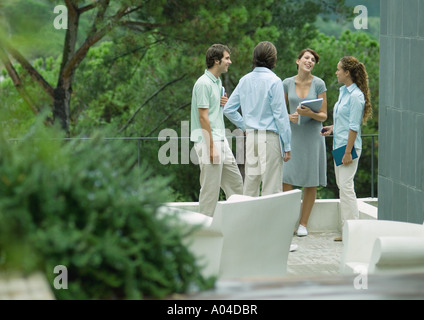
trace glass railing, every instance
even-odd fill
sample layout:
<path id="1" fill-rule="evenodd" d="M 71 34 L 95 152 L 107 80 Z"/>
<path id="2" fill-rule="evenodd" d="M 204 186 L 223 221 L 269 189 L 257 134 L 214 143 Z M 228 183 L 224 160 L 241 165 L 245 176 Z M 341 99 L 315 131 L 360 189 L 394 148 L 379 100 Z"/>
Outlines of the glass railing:
<path id="1" fill-rule="evenodd" d="M 370 174 L 369 197 L 376 198 L 377 196 L 378 148 L 378 134 L 363 134 L 362 136 L 363 144 L 363 150 L 358 170 L 369 170 Z M 187 146 L 188 150 L 192 150 L 192 143 L 190 142 L 188 137 L 168 137 L 165 139 L 162 137 L 124 137 L 120 138 L 106 138 L 106 140 L 120 140 L 129 142 L 131 141 L 136 142 L 137 162 L 140 166 L 143 158 L 143 147 L 147 143 L 159 142 L 160 144 L 158 149 L 166 143 L 172 140 L 178 140 L 179 144 L 179 151 L 184 143 Z M 240 160 L 243 161 L 244 157 L 240 156 L 237 142 L 240 139 L 244 139 L 244 137 L 236 136 L 232 136 L 228 137 L 231 143 L 231 139 L 236 140 L 236 142 L 231 144 L 235 156 L 238 163 L 240 164 Z M 327 147 L 328 159 L 327 164 L 328 168 L 327 172 L 333 172 L 333 162 L 329 160 L 332 159 L 328 145 L 332 145 L 332 136 L 329 136 L 327 142 Z M 187 153 L 186 158 L 186 163 L 178 163 L 181 165 L 187 164 L 190 156 Z M 245 148 L 240 148 L 243 153 Z M 181 162 L 181 157 L 178 158 Z"/>
<path id="2" fill-rule="evenodd" d="M 178 148 L 179 154 L 175 157 L 179 160 L 171 164 L 183 165 L 192 163 L 193 144 L 188 137 L 167 136 L 165 137 L 108 137 L 103 139 L 106 141 L 121 141 L 125 143 L 135 143 L 134 152 L 136 152 L 137 165 L 140 167 L 145 158 L 144 150 L 148 143 L 150 151 L 152 148 L 151 143 L 157 143 L 157 152 L 158 154 L 157 161 L 160 161 L 160 156 L 161 148 L 166 144 L 175 141 Z M 378 134 L 362 134 L 363 144 L 363 150 L 358 170 L 363 170 L 370 171 L 370 178 L 369 197 L 373 198 L 377 198 L 376 186 L 377 188 L 377 177 L 376 177 L 378 158 Z M 228 138 L 238 164 L 244 164 L 244 147 L 240 148 L 240 145 L 244 146 L 244 141 L 245 137 L 242 135 L 235 135 L 233 132 Z M 332 135 L 327 138 L 327 170 L 329 178 L 334 170 L 334 167 L 331 155 Z M 66 141 L 75 140 L 83 141 L 92 139 L 90 138 L 67 138 Z M 10 139 L 10 141 L 19 141 L 19 139 Z"/>

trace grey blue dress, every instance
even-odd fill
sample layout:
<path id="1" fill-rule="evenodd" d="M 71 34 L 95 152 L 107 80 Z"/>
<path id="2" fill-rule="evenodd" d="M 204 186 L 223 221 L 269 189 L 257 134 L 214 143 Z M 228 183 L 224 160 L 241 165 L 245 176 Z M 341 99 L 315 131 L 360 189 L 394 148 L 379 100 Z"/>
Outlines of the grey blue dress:
<path id="1" fill-rule="evenodd" d="M 321 122 L 312 119 L 300 125 L 290 122 L 291 126 L 292 134 L 291 146 L 292 148 L 290 161 L 284 163 L 283 176 L 283 183 L 292 185 L 298 187 L 315 187 L 327 185 L 327 162 L 325 138 L 320 133 L 323 126 Z M 288 95 L 288 106 L 290 115 L 295 113 L 298 105 L 303 101 L 317 98 L 321 94 L 327 91 L 325 83 L 322 79 L 314 76 L 307 96 L 303 99 L 298 97 L 296 90 L 294 77 L 288 78 L 283 81 L 284 90 Z"/>

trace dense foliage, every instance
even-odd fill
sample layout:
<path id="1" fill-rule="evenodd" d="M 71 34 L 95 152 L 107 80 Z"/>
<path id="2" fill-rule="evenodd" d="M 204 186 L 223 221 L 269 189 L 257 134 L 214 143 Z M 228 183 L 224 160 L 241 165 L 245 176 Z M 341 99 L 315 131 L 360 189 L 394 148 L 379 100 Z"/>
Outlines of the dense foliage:
<path id="1" fill-rule="evenodd" d="M 144 164 L 141 168 L 133 168 L 134 158 L 133 146 L 114 141 L 105 141 L 103 134 L 84 140 L 79 139 L 65 142 L 61 139 L 51 139 L 56 131 L 35 128 L 22 140 L 7 143 L 3 138 L 0 144 L 0 233 L 0 270 L 10 270 L 28 273 L 43 269 L 58 299 L 123 299 L 162 298 L 168 295 L 209 288 L 213 283 L 213 279 L 204 279 L 200 274 L 201 268 L 186 247 L 183 238 L 190 231 L 178 223 L 175 217 L 159 215 L 157 210 L 167 198 L 167 180 L 153 177 Z M 68 273 L 68 289 L 54 288 L 55 266 L 66 266 Z"/>

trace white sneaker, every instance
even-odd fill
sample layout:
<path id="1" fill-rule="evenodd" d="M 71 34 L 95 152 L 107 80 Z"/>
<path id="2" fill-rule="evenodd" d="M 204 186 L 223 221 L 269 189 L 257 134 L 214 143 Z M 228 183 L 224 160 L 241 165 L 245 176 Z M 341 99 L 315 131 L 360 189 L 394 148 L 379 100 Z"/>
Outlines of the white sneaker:
<path id="1" fill-rule="evenodd" d="M 290 247 L 290 252 L 296 251 L 298 247 L 298 245 L 296 244 L 291 244 Z"/>
<path id="2" fill-rule="evenodd" d="M 308 232 L 305 226 L 301 225 L 299 225 L 297 231 L 297 233 L 296 233 L 298 237 L 303 237 L 308 235 Z"/>

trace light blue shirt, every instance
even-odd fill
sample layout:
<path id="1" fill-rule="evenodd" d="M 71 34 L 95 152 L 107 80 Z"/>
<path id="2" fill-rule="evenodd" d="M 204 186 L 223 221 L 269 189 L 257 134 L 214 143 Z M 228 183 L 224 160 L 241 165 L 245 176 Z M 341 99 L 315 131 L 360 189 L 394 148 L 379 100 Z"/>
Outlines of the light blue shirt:
<path id="1" fill-rule="evenodd" d="M 333 142 L 333 148 L 336 149 L 347 144 L 350 130 L 357 132 L 357 136 L 354 145 L 356 149 L 362 150 L 361 128 L 361 124 L 363 117 L 365 105 L 365 100 L 364 95 L 355 83 L 354 83 L 348 87 L 344 86 L 341 87 L 338 101 L 335 105 L 333 112 L 333 118 L 334 122 L 333 133 L 334 137 Z"/>
<path id="2" fill-rule="evenodd" d="M 281 79 L 273 72 L 269 69 L 264 67 L 256 67 L 253 71 L 241 78 L 238 84 L 224 108 L 224 115 L 235 125 L 244 131 L 248 129 L 262 130 L 271 131 L 279 134 L 282 145 L 282 149 L 285 153 L 291 151 L 291 130 L 284 94 L 284 88 Z M 238 111 L 241 106 L 242 116 Z"/>

